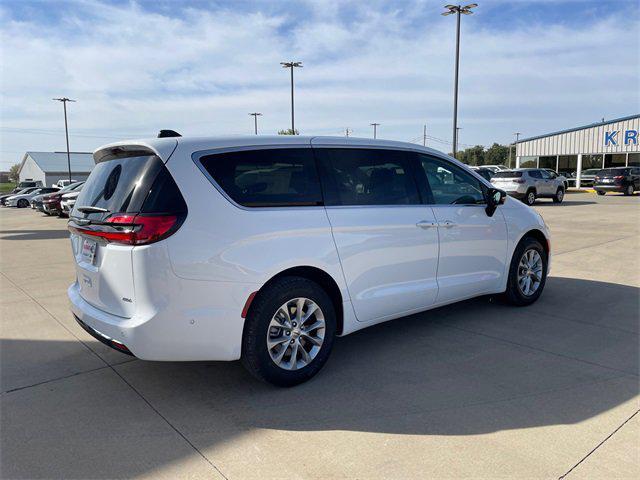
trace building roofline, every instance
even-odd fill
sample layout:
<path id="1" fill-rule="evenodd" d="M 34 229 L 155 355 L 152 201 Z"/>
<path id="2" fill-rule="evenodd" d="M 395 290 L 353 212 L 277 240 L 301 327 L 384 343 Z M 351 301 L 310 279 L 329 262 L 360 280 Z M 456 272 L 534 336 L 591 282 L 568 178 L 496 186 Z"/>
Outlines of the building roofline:
<path id="1" fill-rule="evenodd" d="M 571 128 L 540 135 L 530 137 L 518 140 L 516 144 L 522 143 L 538 139 L 557 135 L 581 130 L 595 127 L 607 125 L 636 118 L 640 118 L 640 114 L 634 114 L 627 116 L 613 119 L 603 122 L 598 122 L 578 127 Z"/>

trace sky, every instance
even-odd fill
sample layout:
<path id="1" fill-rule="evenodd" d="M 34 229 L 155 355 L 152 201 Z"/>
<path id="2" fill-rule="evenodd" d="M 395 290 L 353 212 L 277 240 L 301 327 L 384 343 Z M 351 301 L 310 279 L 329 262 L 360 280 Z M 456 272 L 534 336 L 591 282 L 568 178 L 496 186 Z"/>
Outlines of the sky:
<path id="1" fill-rule="evenodd" d="M 304 67 L 295 70 L 295 101 L 296 127 L 303 135 L 343 135 L 346 127 L 357 137 L 372 137 L 371 123 L 378 122 L 378 138 L 422 142 L 423 125 L 427 124 L 428 146 L 447 152 L 451 150 L 455 45 L 455 16 L 442 16 L 444 1 L 422 0 L 185 1 L 1 0 L 0 7 L 0 169 L 5 170 L 30 150 L 65 151 L 63 106 L 51 98 L 64 96 L 77 100 L 68 110 L 71 151 L 89 151 L 116 140 L 157 136 L 159 129 L 174 129 L 184 135 L 253 134 L 253 112 L 260 112 L 259 133 L 274 134 L 290 126 L 290 78 L 280 61 L 301 61 Z M 477 0 L 473 15 L 462 16 L 459 107 L 460 147 L 510 143 L 516 130 L 526 137 L 640 112 L 640 0 L 595 1 Z"/>

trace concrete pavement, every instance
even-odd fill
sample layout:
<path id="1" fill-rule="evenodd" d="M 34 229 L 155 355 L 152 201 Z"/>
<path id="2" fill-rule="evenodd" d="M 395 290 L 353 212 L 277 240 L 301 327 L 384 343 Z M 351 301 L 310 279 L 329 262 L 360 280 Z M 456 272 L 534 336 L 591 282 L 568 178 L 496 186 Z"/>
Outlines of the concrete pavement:
<path id="1" fill-rule="evenodd" d="M 256 382 L 237 363 L 164 363 L 139 361 L 104 347 L 78 327 L 68 311 L 65 291 L 74 276 L 65 221 L 22 210 L 0 209 L 1 473 L 3 478 L 343 478 L 640 478 L 639 352 L 640 278 L 640 197 L 575 193 L 559 206 L 542 199 L 537 206 L 553 232 L 553 269 L 542 298 L 532 307 L 517 309 L 482 298 L 379 325 L 338 340 L 329 363 L 313 381 L 293 389 L 282 390 Z"/>

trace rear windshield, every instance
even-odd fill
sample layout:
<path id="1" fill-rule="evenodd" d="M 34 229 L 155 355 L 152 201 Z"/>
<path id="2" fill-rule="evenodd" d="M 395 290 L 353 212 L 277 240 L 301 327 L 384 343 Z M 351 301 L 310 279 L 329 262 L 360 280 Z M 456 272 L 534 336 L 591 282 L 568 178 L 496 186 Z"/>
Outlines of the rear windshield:
<path id="1" fill-rule="evenodd" d="M 120 156 L 98 163 L 81 189 L 72 213 L 73 217 L 88 219 L 92 221 L 103 221 L 114 213 L 186 213 L 186 204 L 176 184 L 160 158 L 154 155 L 142 155 L 138 153 L 131 156 Z M 107 210 L 103 212 L 84 212 L 77 210 L 83 207 L 94 207 Z"/>
<path id="2" fill-rule="evenodd" d="M 522 177 L 522 172 L 520 171 L 499 171 L 495 173 L 494 172 L 493 178 L 518 178 Z"/>
<path id="3" fill-rule="evenodd" d="M 622 175 L 626 175 L 629 173 L 629 169 L 623 168 L 611 168 L 609 169 L 605 169 L 601 170 L 596 174 L 599 176 L 611 176 Z"/>

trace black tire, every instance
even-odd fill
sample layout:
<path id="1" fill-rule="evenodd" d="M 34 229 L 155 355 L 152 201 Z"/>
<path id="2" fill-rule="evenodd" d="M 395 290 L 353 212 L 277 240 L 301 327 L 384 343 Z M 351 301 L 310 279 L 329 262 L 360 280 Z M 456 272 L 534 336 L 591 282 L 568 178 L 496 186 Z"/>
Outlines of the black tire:
<path id="1" fill-rule="evenodd" d="M 527 191 L 523 200 L 525 204 L 529 206 L 533 206 L 535 204 L 536 198 L 536 194 L 535 190 L 531 189 Z"/>
<path id="2" fill-rule="evenodd" d="M 503 294 L 503 298 L 507 303 L 517 306 L 526 306 L 535 302 L 540 296 L 546 283 L 548 264 L 548 255 L 539 241 L 532 237 L 524 237 L 515 249 L 510 265 L 506 291 Z M 542 276 L 540 284 L 535 292 L 531 295 L 527 296 L 521 290 L 518 284 L 518 267 L 524 253 L 532 249 L 537 251 L 542 260 Z"/>
<path id="3" fill-rule="evenodd" d="M 626 196 L 632 196 L 634 192 L 634 188 L 633 184 L 629 184 L 625 189 L 624 194 Z"/>
<path id="4" fill-rule="evenodd" d="M 19 208 L 25 208 L 29 206 L 29 202 L 25 199 L 20 199 L 19 201 L 18 199 L 17 206 Z"/>
<path id="5" fill-rule="evenodd" d="M 564 196 L 565 193 L 563 188 L 559 187 L 556 193 L 553 198 L 553 202 L 556 203 L 562 203 Z"/>
<path id="6" fill-rule="evenodd" d="M 603 196 L 604 196 L 606 192 L 601 190 L 598 190 L 596 191 L 598 195 Z"/>
<path id="7" fill-rule="evenodd" d="M 244 366 L 252 375 L 261 380 L 282 387 L 289 387 L 297 385 L 310 379 L 319 372 L 326 362 L 332 350 L 336 331 L 336 315 L 332 301 L 325 291 L 316 283 L 305 278 L 297 277 L 282 277 L 266 287 L 256 296 L 251 305 L 246 319 L 243 333 L 241 361 Z M 325 325 L 324 338 L 319 351 L 310 363 L 296 370 L 287 370 L 277 365 L 271 357 L 266 345 L 270 322 L 280 307 L 292 299 L 301 297 L 310 299 L 318 305 L 324 316 Z"/>

